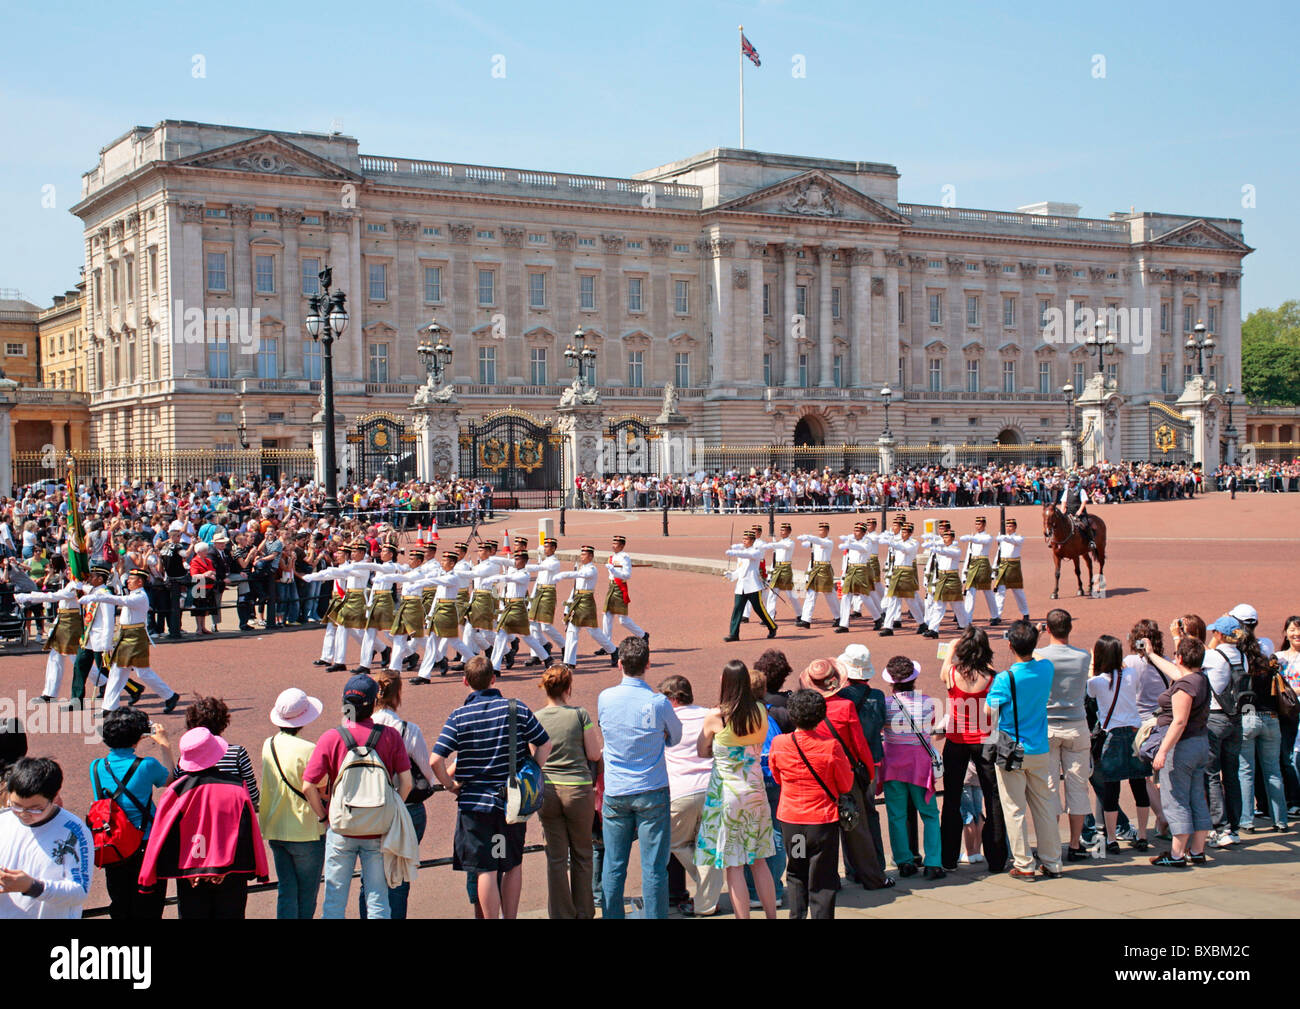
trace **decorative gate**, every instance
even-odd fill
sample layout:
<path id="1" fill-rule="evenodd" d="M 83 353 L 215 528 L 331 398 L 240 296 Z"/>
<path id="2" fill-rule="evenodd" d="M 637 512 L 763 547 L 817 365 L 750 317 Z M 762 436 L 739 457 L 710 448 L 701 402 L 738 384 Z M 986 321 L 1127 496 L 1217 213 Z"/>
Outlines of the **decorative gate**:
<path id="1" fill-rule="evenodd" d="M 418 438 L 414 431 L 408 432 L 404 421 L 392 413 L 381 411 L 369 414 L 359 420 L 357 428 L 347 435 L 347 441 L 355 446 L 356 469 L 355 480 L 366 484 L 379 475 L 390 481 L 402 482 L 414 478 L 416 469 L 415 451 Z"/>
<path id="2" fill-rule="evenodd" d="M 488 414 L 481 422 L 472 422 L 461 430 L 459 439 L 460 461 L 458 473 L 461 478 L 485 481 L 505 496 L 494 499 L 494 507 L 556 507 L 564 484 L 562 449 L 562 436 L 549 419 L 541 420 L 514 407 Z"/>
<path id="3" fill-rule="evenodd" d="M 1154 462 L 1177 464 L 1192 462 L 1193 425 L 1191 420 L 1162 402 L 1152 400 L 1149 404 L 1149 459 Z"/>
<path id="4" fill-rule="evenodd" d="M 601 456 L 601 471 L 603 475 L 647 475 L 662 473 L 661 452 L 662 444 L 659 430 L 643 418 L 629 414 L 611 420 L 605 433 Z"/>

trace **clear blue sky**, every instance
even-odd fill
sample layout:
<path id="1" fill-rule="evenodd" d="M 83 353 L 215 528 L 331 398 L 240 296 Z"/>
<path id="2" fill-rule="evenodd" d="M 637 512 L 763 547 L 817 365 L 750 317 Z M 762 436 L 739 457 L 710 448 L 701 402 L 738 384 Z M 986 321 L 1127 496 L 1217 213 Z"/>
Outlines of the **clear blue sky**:
<path id="1" fill-rule="evenodd" d="M 328 130 L 336 120 L 369 153 L 621 176 L 716 146 L 737 146 L 737 25 L 742 22 L 764 65 L 746 70 L 747 147 L 760 150 L 897 164 L 902 201 L 939 203 L 944 185 L 953 185 L 958 206 L 1005 209 L 1044 199 L 1079 203 L 1088 217 L 1129 208 L 1242 219 L 1253 253 L 1244 261 L 1243 311 L 1299 297 L 1300 82 L 1295 51 L 1300 6 L 1283 2 L 1004 3 L 862 3 L 849 0 L 552 4 L 447 0 L 377 4 L 229 2 L 218 5 L 135 2 L 110 19 L 101 5 L 22 1 L 5 7 L 6 54 L 0 70 L 0 286 L 19 289 L 39 305 L 76 282 L 81 261 L 81 224 L 68 213 L 99 148 L 132 127 L 172 118 L 290 130 Z M 1255 207 L 1242 208 L 1242 186 L 1254 186 Z M 191 76 L 195 53 L 206 62 L 206 77 Z M 792 76 L 796 54 L 805 58 L 806 77 Z M 54 185 L 54 208 L 41 206 L 46 185 Z M 1096 55 L 1105 57 L 1105 78 L 1094 77 Z"/>

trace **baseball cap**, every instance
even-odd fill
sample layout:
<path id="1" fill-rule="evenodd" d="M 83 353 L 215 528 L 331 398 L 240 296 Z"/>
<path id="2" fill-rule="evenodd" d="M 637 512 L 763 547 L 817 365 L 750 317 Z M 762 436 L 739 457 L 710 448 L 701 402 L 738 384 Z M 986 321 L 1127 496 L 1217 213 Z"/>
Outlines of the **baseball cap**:
<path id="1" fill-rule="evenodd" d="M 1258 617 L 1256 610 L 1248 604 L 1238 604 L 1229 611 L 1229 615 L 1237 620 L 1244 625 L 1249 626 L 1257 625 Z"/>
<path id="2" fill-rule="evenodd" d="M 378 696 L 378 683 L 367 674 L 357 674 L 350 677 L 344 688 L 342 697 L 344 705 L 355 705 L 359 702 L 366 706 L 373 706 Z"/>
<path id="3" fill-rule="evenodd" d="M 1226 635 L 1231 634 L 1241 629 L 1241 623 L 1234 617 L 1230 615 L 1224 615 L 1217 619 L 1209 626 L 1208 630 L 1217 632 Z"/>

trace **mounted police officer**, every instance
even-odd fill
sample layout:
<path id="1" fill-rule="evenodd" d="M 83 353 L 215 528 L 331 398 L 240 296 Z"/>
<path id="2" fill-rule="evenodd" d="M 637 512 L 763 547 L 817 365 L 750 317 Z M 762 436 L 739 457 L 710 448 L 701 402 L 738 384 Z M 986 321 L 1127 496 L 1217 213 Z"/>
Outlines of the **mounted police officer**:
<path id="1" fill-rule="evenodd" d="M 1068 478 L 1067 485 L 1062 494 L 1059 504 L 1064 514 L 1071 519 L 1073 525 L 1085 539 L 1090 551 L 1095 551 L 1094 531 L 1087 512 L 1086 507 L 1090 500 L 1087 492 L 1081 485 L 1077 474 L 1071 473 Z"/>

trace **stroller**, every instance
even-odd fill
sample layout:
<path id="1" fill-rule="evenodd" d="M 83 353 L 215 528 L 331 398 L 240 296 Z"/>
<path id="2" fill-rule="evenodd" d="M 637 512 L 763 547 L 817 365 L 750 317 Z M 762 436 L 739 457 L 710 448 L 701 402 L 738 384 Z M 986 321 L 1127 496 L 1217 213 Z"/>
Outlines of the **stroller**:
<path id="1" fill-rule="evenodd" d="M 24 647 L 28 641 L 27 621 L 24 617 L 23 608 L 15 602 L 15 591 L 13 585 L 8 583 L 0 583 L 0 641 L 17 641 Z"/>

